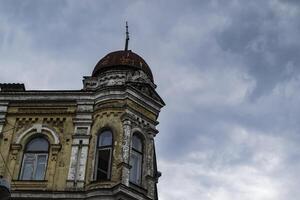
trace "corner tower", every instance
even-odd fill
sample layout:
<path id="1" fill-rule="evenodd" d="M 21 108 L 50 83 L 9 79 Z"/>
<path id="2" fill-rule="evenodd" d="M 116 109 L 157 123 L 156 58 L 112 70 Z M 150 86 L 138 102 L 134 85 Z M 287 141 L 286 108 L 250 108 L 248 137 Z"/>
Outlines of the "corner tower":
<path id="1" fill-rule="evenodd" d="M 130 50 L 121 50 L 109 53 L 98 62 L 93 71 L 92 76 L 84 77 L 84 91 L 92 92 L 95 94 L 90 132 L 92 136 L 89 153 L 87 176 L 91 179 L 89 187 L 94 189 L 109 185 L 113 187 L 116 183 L 121 185 L 128 195 L 134 191 L 146 198 L 136 197 L 136 199 L 157 199 L 157 193 L 156 185 L 160 174 L 157 170 L 155 151 L 154 138 L 158 132 L 156 128 L 157 120 L 160 110 L 165 104 L 155 90 L 156 86 L 150 68 L 143 58 Z"/>
<path id="2" fill-rule="evenodd" d="M 28 199 L 78 199 L 133 200 L 157 200 L 157 184 L 160 173 L 157 169 L 154 139 L 158 132 L 156 128 L 160 110 L 165 104 L 156 91 L 156 87 L 151 69 L 142 57 L 128 49 L 128 39 L 124 50 L 112 52 L 103 57 L 96 65 L 91 75 L 83 78 L 83 88 L 79 90 L 33 90 L 26 90 L 24 84 L 0 84 L 0 176 L 11 184 L 11 199 L 23 200 Z"/>

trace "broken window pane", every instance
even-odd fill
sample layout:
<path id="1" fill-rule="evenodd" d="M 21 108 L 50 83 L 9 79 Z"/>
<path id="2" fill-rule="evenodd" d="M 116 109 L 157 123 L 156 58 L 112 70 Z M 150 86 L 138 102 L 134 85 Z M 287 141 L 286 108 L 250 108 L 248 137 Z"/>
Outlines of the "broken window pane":
<path id="1" fill-rule="evenodd" d="M 98 167 L 97 180 L 104 180 L 109 179 L 110 157 L 111 152 L 110 149 L 102 149 L 98 151 Z"/>

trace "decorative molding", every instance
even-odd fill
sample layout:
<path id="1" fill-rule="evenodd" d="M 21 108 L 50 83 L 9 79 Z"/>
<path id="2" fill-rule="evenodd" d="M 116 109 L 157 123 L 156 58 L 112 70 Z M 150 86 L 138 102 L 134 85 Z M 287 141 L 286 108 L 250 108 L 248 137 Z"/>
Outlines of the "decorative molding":
<path id="1" fill-rule="evenodd" d="M 43 124 L 34 124 L 33 126 L 25 131 L 20 135 L 18 137 L 16 140 L 16 144 L 21 144 L 21 141 L 25 138 L 27 138 L 37 133 L 43 134 L 47 136 L 49 136 L 42 131 L 43 130 L 49 132 L 52 137 L 54 145 L 55 144 L 59 144 L 60 142 L 58 135 L 51 129 L 42 125 Z"/>
<path id="2" fill-rule="evenodd" d="M 11 154 L 10 156 L 10 160 L 16 160 L 18 155 L 18 154 L 22 148 L 22 145 L 20 144 L 11 144 L 10 149 L 11 149 L 10 154 Z"/>
<path id="3" fill-rule="evenodd" d="M 106 87 L 107 86 L 124 85 L 126 81 L 127 74 L 126 71 L 115 71 L 111 72 L 108 72 L 104 73 L 97 77 L 84 77 L 83 83 L 84 87 L 84 90 L 94 90 L 100 88 Z"/>
<path id="4" fill-rule="evenodd" d="M 32 190 L 47 190 L 48 181 L 47 180 L 39 181 L 35 181 L 13 180 L 13 184 L 11 186 L 13 191 L 14 190 Z"/>
<path id="5" fill-rule="evenodd" d="M 20 151 L 22 149 L 22 145 L 20 144 L 11 144 L 10 150 L 11 149 L 12 150 L 12 154 L 17 154 L 19 150 Z"/>
<path id="6" fill-rule="evenodd" d="M 68 113 L 66 114 L 73 113 L 71 110 L 70 112 L 68 108 L 52 107 L 25 107 L 23 108 L 19 108 L 18 110 L 18 114 L 63 114 Z"/>
<path id="7" fill-rule="evenodd" d="M 61 150 L 62 146 L 61 144 L 51 144 L 51 148 L 52 156 L 56 156 L 60 150 Z"/>
<path id="8" fill-rule="evenodd" d="M 135 120 L 134 115 L 133 115 L 130 113 L 126 112 L 122 114 L 121 118 L 122 122 L 128 124 L 130 122 L 136 121 Z"/>

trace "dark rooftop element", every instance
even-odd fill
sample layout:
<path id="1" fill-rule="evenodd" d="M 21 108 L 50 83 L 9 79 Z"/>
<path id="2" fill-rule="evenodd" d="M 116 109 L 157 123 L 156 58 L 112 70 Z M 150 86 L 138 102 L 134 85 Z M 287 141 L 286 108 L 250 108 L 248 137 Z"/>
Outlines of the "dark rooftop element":
<path id="1" fill-rule="evenodd" d="M 18 83 L 0 83 L 0 92 L 20 92 L 25 91 L 25 87 L 24 84 Z"/>
<path id="2" fill-rule="evenodd" d="M 0 200 L 8 200 L 10 196 L 10 185 L 8 181 L 1 176 L 0 177 Z"/>
<path id="3" fill-rule="evenodd" d="M 110 70 L 114 69 L 121 70 L 130 68 L 133 69 L 137 70 L 141 70 L 147 74 L 149 78 L 153 81 L 153 76 L 150 68 L 143 58 L 138 55 L 130 50 L 121 50 L 119 51 L 111 52 L 104 57 L 98 62 L 93 71 L 92 76 L 95 77 L 104 72 Z"/>
<path id="4" fill-rule="evenodd" d="M 126 20 L 126 38 L 125 47 L 125 51 L 127 51 L 128 50 L 129 38 L 128 26 L 128 22 Z"/>

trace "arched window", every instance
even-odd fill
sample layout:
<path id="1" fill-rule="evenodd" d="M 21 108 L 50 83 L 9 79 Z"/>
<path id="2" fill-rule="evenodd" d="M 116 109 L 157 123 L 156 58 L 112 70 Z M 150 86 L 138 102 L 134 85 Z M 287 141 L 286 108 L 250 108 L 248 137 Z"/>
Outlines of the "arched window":
<path id="1" fill-rule="evenodd" d="M 130 171 L 130 180 L 132 183 L 140 185 L 141 184 L 142 170 L 143 152 L 143 143 L 141 138 L 136 134 L 134 134 L 132 138 L 132 145 L 130 161 L 131 168 Z"/>
<path id="2" fill-rule="evenodd" d="M 112 133 L 110 130 L 106 130 L 102 132 L 99 134 L 97 142 L 96 165 L 96 172 L 95 174 L 96 180 L 108 180 L 110 179 L 111 167 L 112 147 Z"/>
<path id="3" fill-rule="evenodd" d="M 23 180 L 44 180 L 46 169 L 48 157 L 49 148 L 49 144 L 47 140 L 45 138 L 41 137 L 36 137 L 29 141 L 26 146 L 23 159 L 22 168 L 20 179 Z"/>

